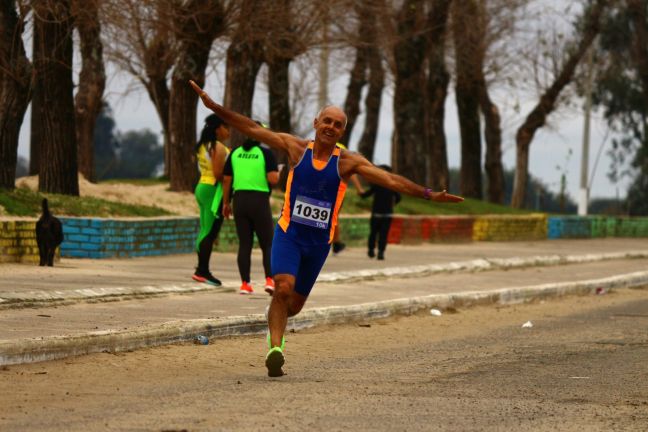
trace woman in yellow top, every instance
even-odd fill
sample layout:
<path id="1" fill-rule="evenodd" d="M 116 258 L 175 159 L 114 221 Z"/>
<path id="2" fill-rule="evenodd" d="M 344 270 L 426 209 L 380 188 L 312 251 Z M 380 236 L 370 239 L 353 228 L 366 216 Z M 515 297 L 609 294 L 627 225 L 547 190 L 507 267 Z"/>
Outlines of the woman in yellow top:
<path id="1" fill-rule="evenodd" d="M 200 230 L 196 243 L 196 249 L 198 256 L 198 264 L 192 279 L 215 286 L 221 286 L 221 281 L 214 277 L 208 268 L 214 241 L 218 236 L 222 223 L 222 185 L 223 169 L 229 150 L 222 142 L 229 138 L 229 131 L 228 126 L 218 115 L 212 114 L 207 117 L 199 140 L 195 148 L 196 156 L 200 178 L 195 190 L 195 196 L 200 209 Z"/>

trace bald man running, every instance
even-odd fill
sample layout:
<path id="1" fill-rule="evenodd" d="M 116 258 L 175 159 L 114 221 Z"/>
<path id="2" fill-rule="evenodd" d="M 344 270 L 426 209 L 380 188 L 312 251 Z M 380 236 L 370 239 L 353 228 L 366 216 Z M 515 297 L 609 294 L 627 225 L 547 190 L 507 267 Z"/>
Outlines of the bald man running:
<path id="1" fill-rule="evenodd" d="M 333 106 L 324 107 L 314 120 L 315 140 L 308 140 L 284 133 L 278 133 L 258 125 L 255 121 L 215 103 L 193 80 L 189 82 L 201 98 L 205 106 L 222 118 L 225 122 L 245 135 L 287 153 L 291 168 L 288 177 L 284 205 L 275 231 L 271 254 L 271 267 L 275 284 L 275 289 L 268 313 L 269 336 L 268 340 L 269 350 L 265 361 L 269 376 L 276 377 L 283 375 L 285 341 L 283 336 L 286 328 L 288 317 L 298 314 L 304 305 L 329 252 L 340 207 L 344 198 L 347 182 L 353 174 L 359 174 L 371 183 L 408 195 L 438 202 L 462 202 L 463 198 L 445 192 L 435 192 L 398 175 L 382 170 L 357 153 L 341 149 L 336 144 L 343 135 L 347 120 L 345 113 L 340 108 Z"/>

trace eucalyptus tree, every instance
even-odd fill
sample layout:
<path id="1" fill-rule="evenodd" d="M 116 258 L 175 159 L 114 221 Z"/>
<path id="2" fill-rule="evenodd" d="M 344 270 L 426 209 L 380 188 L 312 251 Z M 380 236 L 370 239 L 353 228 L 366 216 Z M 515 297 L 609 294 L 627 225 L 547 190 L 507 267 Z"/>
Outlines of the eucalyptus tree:
<path id="1" fill-rule="evenodd" d="M 99 18 L 99 10 L 100 0 L 72 0 L 72 7 L 75 26 L 79 35 L 82 65 L 79 73 L 77 91 L 75 97 L 75 115 L 79 170 L 88 181 L 95 181 L 94 160 L 94 136 L 95 124 L 102 107 L 106 78 L 103 54 L 103 44 L 101 38 L 101 24 Z"/>
<path id="2" fill-rule="evenodd" d="M 72 63 L 74 26 L 70 0 L 33 0 L 32 4 L 34 20 L 34 32 L 39 44 L 35 47 L 39 54 L 34 55 L 37 85 L 41 90 L 42 104 L 48 108 L 42 111 L 42 141 L 40 146 L 39 191 L 79 196 L 76 129 L 73 93 L 73 74 Z"/>
<path id="3" fill-rule="evenodd" d="M 594 83 L 593 104 L 603 108 L 603 114 L 608 126 L 613 133 L 612 148 L 609 152 L 612 160 L 608 176 L 614 183 L 627 176 L 630 180 L 630 185 L 627 191 L 627 210 L 632 215 L 648 215 L 648 39 L 648 6 L 645 1 L 625 0 L 612 7 L 606 15 L 594 55 L 597 65 Z"/>
<path id="4" fill-rule="evenodd" d="M 11 1 L 3 1 L 0 5 L 0 188 L 13 189 L 15 185 L 15 181 L 19 135 L 24 116 L 29 103 L 32 67 L 30 60 L 27 58 L 22 37 L 27 12 L 27 8 L 21 2 Z"/>

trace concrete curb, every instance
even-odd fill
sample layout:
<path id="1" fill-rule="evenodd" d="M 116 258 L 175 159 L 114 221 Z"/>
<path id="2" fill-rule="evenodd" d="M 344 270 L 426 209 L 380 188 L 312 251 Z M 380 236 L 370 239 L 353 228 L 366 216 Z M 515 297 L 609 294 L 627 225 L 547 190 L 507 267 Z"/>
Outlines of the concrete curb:
<path id="1" fill-rule="evenodd" d="M 415 277 L 438 273 L 453 272 L 470 272 L 520 268 L 538 266 L 554 266 L 612 260 L 648 258 L 648 251 L 631 251 L 601 254 L 573 255 L 550 255 L 519 258 L 504 258 L 482 259 L 436 264 L 351 271 L 322 273 L 318 278 L 318 282 L 327 282 L 338 283 L 394 277 Z M 205 284 L 192 283 L 141 287 L 109 287 L 51 291 L 39 290 L 16 292 L 0 292 L 0 309 L 30 307 L 81 301 L 107 301 L 198 292 L 234 292 L 238 290 L 239 281 L 224 281 L 223 287 L 212 287 Z"/>
<path id="2" fill-rule="evenodd" d="M 133 298 L 152 297 L 171 294 L 184 294 L 207 291 L 212 292 L 234 292 L 239 288 L 232 283 L 225 283 L 221 288 L 197 283 L 182 284 L 132 287 L 110 287 L 88 288 L 68 290 L 57 290 L 49 291 L 41 290 L 10 292 L 0 292 L 0 309 L 30 307 L 63 303 L 72 303 L 76 301 L 106 301 L 121 300 Z"/>
<path id="3" fill-rule="evenodd" d="M 366 280 L 378 278 L 398 277 L 421 276 L 445 272 L 457 272 L 461 271 L 470 272 L 529 267 L 538 266 L 551 266 L 573 264 L 612 260 L 648 258 L 648 251 L 631 251 L 627 252 L 620 252 L 600 254 L 572 255 L 549 255 L 525 257 L 480 259 L 440 264 L 423 265 L 403 267 L 393 267 L 345 272 L 324 273 L 319 276 L 318 282 L 348 282 L 356 280 Z"/>
<path id="4" fill-rule="evenodd" d="M 109 331 L 93 332 L 76 336 L 64 336 L 0 341 L 0 365 L 20 364 L 51 360 L 99 352 L 117 352 L 187 341 L 200 334 L 213 338 L 231 336 L 260 334 L 266 331 L 266 318 L 260 314 L 208 320 L 175 321 L 126 331 Z M 449 294 L 438 294 L 355 305 L 310 309 L 289 320 L 288 327 L 294 329 L 303 329 L 323 325 L 348 323 L 389 317 L 395 315 L 410 315 L 422 309 L 435 307 L 441 309 L 465 307 L 480 305 L 524 303 L 532 300 L 570 295 L 581 295 L 595 292 L 599 289 L 609 290 L 625 288 L 636 288 L 648 286 L 648 271 L 625 274 L 601 279 L 537 285 L 486 291 L 477 291 Z"/>

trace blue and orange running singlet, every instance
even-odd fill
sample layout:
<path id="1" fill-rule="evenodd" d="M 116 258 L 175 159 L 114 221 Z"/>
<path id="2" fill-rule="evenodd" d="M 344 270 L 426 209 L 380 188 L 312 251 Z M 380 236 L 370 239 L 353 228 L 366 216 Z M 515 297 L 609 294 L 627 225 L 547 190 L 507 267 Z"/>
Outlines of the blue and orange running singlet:
<path id="1" fill-rule="evenodd" d="M 300 161 L 293 167 L 289 173 L 287 181 L 284 206 L 278 223 L 282 230 L 300 244 L 309 245 L 327 244 L 331 243 L 338 217 L 338 213 L 343 201 L 347 185 L 340 177 L 338 169 L 338 163 L 341 150 L 337 145 L 328 161 L 319 163 L 313 157 L 313 141 L 307 147 Z"/>

